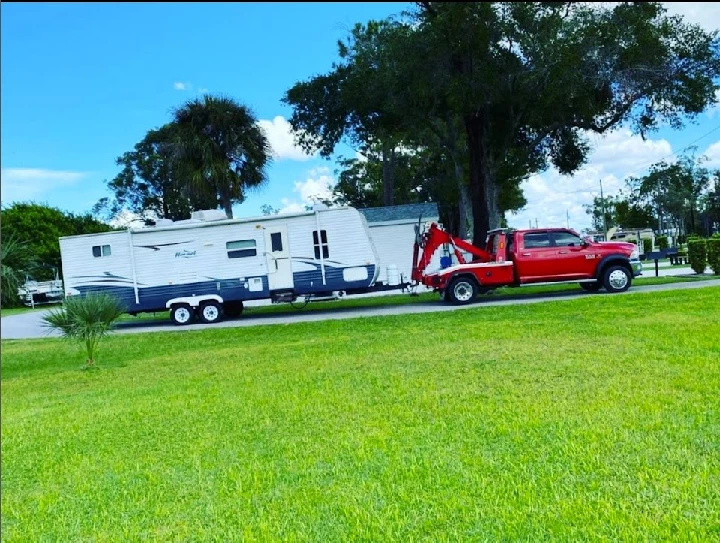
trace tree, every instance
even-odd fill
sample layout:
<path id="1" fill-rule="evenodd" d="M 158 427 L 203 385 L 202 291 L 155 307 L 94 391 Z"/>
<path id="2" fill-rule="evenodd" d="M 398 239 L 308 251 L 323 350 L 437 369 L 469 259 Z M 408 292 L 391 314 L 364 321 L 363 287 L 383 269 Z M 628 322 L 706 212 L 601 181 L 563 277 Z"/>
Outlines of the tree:
<path id="1" fill-rule="evenodd" d="M 84 295 L 66 297 L 61 308 L 52 310 L 41 319 L 48 328 L 60 331 L 64 339 L 77 340 L 84 344 L 87 356 L 86 363 L 86 368 L 95 367 L 97 350 L 100 342 L 112 329 L 125 310 L 121 303 L 114 297 L 106 293 L 88 293 Z"/>
<path id="2" fill-rule="evenodd" d="M 31 270 L 37 280 L 52 279 L 54 274 L 49 267 L 57 268 L 59 272 L 61 265 L 61 259 L 59 243 L 59 237 L 111 231 L 112 227 L 92 217 L 89 213 L 77 215 L 43 204 L 17 202 L 4 209 L 0 212 L 2 227 L 3 245 L 6 239 L 14 238 L 26 247 L 27 252 L 38 265 Z"/>
<path id="3" fill-rule="evenodd" d="M 652 165 L 648 174 L 634 181 L 633 185 L 639 201 L 654 209 L 659 220 L 659 230 L 665 230 L 664 225 L 670 225 L 677 229 L 678 235 L 685 235 L 699 232 L 701 227 L 699 219 L 700 215 L 699 205 L 703 195 L 710 189 L 710 171 L 700 165 L 705 161 L 704 157 L 697 159 L 693 156 L 684 155 L 678 158 L 676 163 L 668 163 L 664 161 Z"/>
<path id="4" fill-rule="evenodd" d="M 345 132 L 364 126 L 365 118 L 403 119 L 399 127 L 389 122 L 382 127 L 397 129 L 401 135 L 420 133 L 443 122 L 450 129 L 459 123 L 469 158 L 469 188 L 473 217 L 473 237 L 476 243 L 483 243 L 488 229 L 501 224 L 503 200 L 519 194 L 519 184 L 530 175 L 553 165 L 562 173 L 571 174 L 583 165 L 589 151 L 586 132 L 604 133 L 626 124 L 643 135 L 667 122 L 675 129 L 716 101 L 714 80 L 720 75 L 717 32 L 707 33 L 697 26 L 685 24 L 680 17 L 667 17 L 661 3 L 614 3 L 611 7 L 586 3 L 514 2 L 420 2 L 408 21 L 378 27 L 393 32 L 367 32 L 373 40 L 356 31 L 353 62 L 336 66 L 332 72 L 290 89 L 286 98 L 296 110 L 291 121 L 308 142 L 319 141 L 326 152 Z M 412 111 L 431 112 L 434 123 Z M 354 77 L 362 78 L 362 86 L 346 84 Z M 298 93 L 313 98 L 305 101 L 298 98 Z M 363 46 L 374 42 L 376 49 Z"/>
<path id="5" fill-rule="evenodd" d="M 216 199 L 229 218 L 233 217 L 232 204 L 244 202 L 246 190 L 263 185 L 267 181 L 266 168 L 270 163 L 272 150 L 265 134 L 249 108 L 227 97 L 206 95 L 189 101 L 174 111 L 173 173 L 188 182 L 188 186 L 198 194 Z"/>
<path id="6" fill-rule="evenodd" d="M 627 123 L 643 135 L 667 121 L 674 128 L 716 101 L 714 80 L 720 73 L 717 32 L 707 33 L 698 26 L 686 24 L 678 17 L 667 17 L 661 3 L 614 3 L 611 8 L 584 3 L 512 2 L 464 3 L 420 2 L 417 18 L 419 32 L 429 34 L 437 61 L 429 60 L 434 66 L 443 67 L 448 75 L 448 86 L 436 88 L 438 92 L 451 94 L 456 111 L 464 121 L 470 156 L 470 188 L 475 220 L 474 241 L 483 240 L 488 228 L 499 224 L 499 177 L 502 166 L 507 164 L 509 149 L 513 160 L 531 171 L 550 162 L 562 173 L 572 173 L 584 163 L 589 149 L 583 132 L 605 133 Z"/>
<path id="7" fill-rule="evenodd" d="M 454 193 L 459 217 L 447 222 L 458 225 L 464 238 L 467 225 L 472 221 L 467 188 L 464 141 L 460 136 L 462 126 L 448 111 L 446 100 L 418 87 L 409 89 L 403 84 L 416 69 L 426 70 L 421 58 L 410 58 L 402 52 L 411 30 L 405 25 L 390 20 L 355 26 L 346 40 L 339 43 L 340 63 L 329 73 L 298 83 L 286 92 L 283 101 L 294 108 L 290 121 L 296 133 L 298 143 L 308 151 L 319 151 L 321 156 L 329 157 L 339 142 L 344 139 L 363 152 L 377 157 L 372 164 L 362 164 L 354 159 L 340 159 L 340 166 L 346 174 L 339 184 L 341 191 L 356 205 L 390 205 L 400 202 L 396 188 L 397 176 L 405 177 L 403 149 L 449 157 L 453 166 L 446 178 L 446 193 Z M 381 176 L 361 182 L 358 186 L 373 185 L 373 194 L 353 189 L 354 178 L 368 168 Z"/>
<path id="8" fill-rule="evenodd" d="M 173 220 L 189 219 L 193 210 L 217 208 L 217 197 L 194 193 L 176 176 L 172 161 L 176 126 L 171 122 L 158 129 L 149 131 L 141 142 L 135 145 L 134 150 L 126 153 L 116 159 L 116 164 L 122 168 L 119 174 L 106 184 L 114 195 L 113 199 L 103 198 L 95 205 L 94 212 L 98 214 L 104 213 L 109 218 L 115 217 L 123 209 L 142 216 L 149 214 L 151 218 L 165 218 Z"/>
<path id="9" fill-rule="evenodd" d="M 18 288 L 25 282 L 26 275 L 30 274 L 35 267 L 37 263 L 28 249 L 27 244 L 19 240 L 16 233 L 12 232 L 11 234 L 4 233 L 2 243 L 0 246 L 0 269 L 1 273 L 0 292 L 0 302 L 3 307 L 12 307 L 19 304 Z"/>
<path id="10" fill-rule="evenodd" d="M 263 216 L 275 215 L 279 214 L 280 209 L 274 207 L 269 204 L 263 204 L 261 207 L 261 212 Z"/>

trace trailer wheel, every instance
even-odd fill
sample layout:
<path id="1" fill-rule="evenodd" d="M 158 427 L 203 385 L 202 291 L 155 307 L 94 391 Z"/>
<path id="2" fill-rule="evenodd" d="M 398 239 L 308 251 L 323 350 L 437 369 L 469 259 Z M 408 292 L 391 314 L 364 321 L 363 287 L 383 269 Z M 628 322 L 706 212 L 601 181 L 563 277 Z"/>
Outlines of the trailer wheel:
<path id="1" fill-rule="evenodd" d="M 223 302 L 223 314 L 230 318 L 236 318 L 240 316 L 243 312 L 244 306 L 242 301 L 232 301 L 228 302 Z"/>
<path id="2" fill-rule="evenodd" d="M 630 286 L 632 281 L 632 277 L 629 270 L 622 266 L 617 265 L 608 267 L 604 272 L 603 277 L 603 285 L 608 293 L 617 293 L 626 291 Z"/>
<path id="3" fill-rule="evenodd" d="M 194 313 L 192 307 L 188 304 L 177 304 L 172 306 L 170 313 L 170 317 L 173 324 L 178 325 L 185 325 L 189 324 L 193 321 L 194 317 Z"/>
<path id="4" fill-rule="evenodd" d="M 601 288 L 601 284 L 600 283 L 596 281 L 597 282 L 586 282 L 580 283 L 580 287 L 585 291 L 590 292 L 596 292 Z"/>
<path id="5" fill-rule="evenodd" d="M 467 304 L 473 301 L 477 294 L 478 289 L 476 283 L 471 279 L 461 277 L 453 280 L 446 290 L 446 299 L 447 299 L 454 304 L 459 305 Z"/>
<path id="6" fill-rule="evenodd" d="M 206 324 L 212 324 L 218 322 L 222 319 L 222 307 L 218 302 L 211 300 L 200 304 L 198 313 L 200 321 Z"/>

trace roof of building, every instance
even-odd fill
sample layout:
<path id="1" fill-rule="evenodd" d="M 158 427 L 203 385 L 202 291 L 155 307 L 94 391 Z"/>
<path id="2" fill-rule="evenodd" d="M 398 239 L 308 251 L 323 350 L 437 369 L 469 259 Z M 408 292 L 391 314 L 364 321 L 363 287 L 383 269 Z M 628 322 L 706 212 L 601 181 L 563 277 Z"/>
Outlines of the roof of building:
<path id="1" fill-rule="evenodd" d="M 365 217 L 369 224 L 382 222 L 403 221 L 403 220 L 410 221 L 437 219 L 439 216 L 438 208 L 436 203 L 421 203 L 417 204 L 410 204 L 391 206 L 358 209 Z"/>

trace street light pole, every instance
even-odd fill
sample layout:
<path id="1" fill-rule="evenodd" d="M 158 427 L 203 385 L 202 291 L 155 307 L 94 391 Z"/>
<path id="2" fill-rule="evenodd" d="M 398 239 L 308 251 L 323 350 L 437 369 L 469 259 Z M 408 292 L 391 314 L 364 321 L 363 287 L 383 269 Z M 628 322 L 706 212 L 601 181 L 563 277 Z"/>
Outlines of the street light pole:
<path id="1" fill-rule="evenodd" d="M 602 180 L 600 180 L 601 200 L 603 219 L 604 229 L 604 233 L 605 241 L 609 241 L 607 239 L 607 234 L 608 230 L 607 225 L 607 219 L 605 205 L 604 194 L 603 196 Z"/>

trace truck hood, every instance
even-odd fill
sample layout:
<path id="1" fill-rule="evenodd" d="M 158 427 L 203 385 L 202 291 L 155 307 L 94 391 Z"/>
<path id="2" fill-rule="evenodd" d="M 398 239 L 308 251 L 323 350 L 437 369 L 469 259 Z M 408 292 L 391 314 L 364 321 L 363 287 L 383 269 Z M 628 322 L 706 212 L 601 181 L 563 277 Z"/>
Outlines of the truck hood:
<path id="1" fill-rule="evenodd" d="M 629 254 L 633 252 L 636 248 L 635 244 L 630 243 L 626 242 L 620 242 L 612 241 L 610 242 L 598 242 L 598 245 L 600 245 L 604 248 L 610 249 Z"/>

